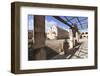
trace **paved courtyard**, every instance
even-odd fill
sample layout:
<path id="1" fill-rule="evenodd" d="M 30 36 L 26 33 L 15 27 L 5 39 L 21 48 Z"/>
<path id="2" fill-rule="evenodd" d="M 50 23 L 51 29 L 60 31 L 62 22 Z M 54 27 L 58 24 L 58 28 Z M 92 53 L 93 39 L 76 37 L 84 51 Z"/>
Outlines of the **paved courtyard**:
<path id="1" fill-rule="evenodd" d="M 88 39 L 86 38 L 82 39 L 79 41 L 82 43 L 77 51 L 72 58 L 74 59 L 79 58 L 79 59 L 83 59 L 88 57 Z"/>
<path id="2" fill-rule="evenodd" d="M 82 43 L 77 46 L 69 50 L 70 51 L 69 54 L 59 55 L 57 55 L 51 59 L 84 59 L 88 57 L 88 39 L 86 38 L 82 39 L 80 39 L 80 43 Z"/>

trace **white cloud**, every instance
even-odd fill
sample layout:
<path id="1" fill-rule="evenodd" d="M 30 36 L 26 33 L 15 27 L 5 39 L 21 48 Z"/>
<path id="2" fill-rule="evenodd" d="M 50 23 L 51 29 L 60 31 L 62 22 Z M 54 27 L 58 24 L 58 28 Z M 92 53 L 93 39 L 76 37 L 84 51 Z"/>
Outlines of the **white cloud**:
<path id="1" fill-rule="evenodd" d="M 84 30 L 80 30 L 80 32 L 88 32 L 88 29 L 82 29 Z"/>

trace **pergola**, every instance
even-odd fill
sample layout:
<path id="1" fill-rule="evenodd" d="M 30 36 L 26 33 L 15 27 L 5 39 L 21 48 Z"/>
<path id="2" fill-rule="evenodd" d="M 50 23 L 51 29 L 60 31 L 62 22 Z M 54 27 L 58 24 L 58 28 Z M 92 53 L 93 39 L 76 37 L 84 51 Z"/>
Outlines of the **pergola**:
<path id="1" fill-rule="evenodd" d="M 79 32 L 79 30 L 82 30 L 83 28 L 83 30 L 88 28 L 88 18 L 86 17 L 80 17 L 66 16 L 53 16 L 54 18 L 65 24 L 71 28 L 72 30 L 73 26 L 73 25 L 77 27 L 77 30 L 75 31 Z"/>
<path id="2" fill-rule="evenodd" d="M 43 47 L 42 45 L 46 45 L 44 44 L 45 43 L 45 17 L 44 16 L 39 16 L 37 15 L 37 16 L 34 16 L 34 23 L 35 25 L 34 26 L 35 29 L 34 29 L 34 33 L 36 34 L 34 36 L 35 37 L 35 44 L 36 46 L 35 46 L 37 48 L 38 47 L 38 48 L 42 46 Z M 79 33 L 80 31 L 79 31 L 80 28 L 78 27 L 81 26 L 81 28 L 83 28 L 82 22 L 81 21 L 85 21 L 81 19 L 80 21 L 80 18 L 77 17 L 66 17 L 66 16 L 62 16 L 62 17 L 59 16 L 51 16 L 58 20 L 61 22 L 67 25 L 66 26 L 69 26 L 72 29 L 73 34 L 75 34 L 75 32 L 78 32 Z M 77 22 L 74 20 L 75 22 L 72 21 L 73 19 L 76 19 L 77 20 Z M 41 45 L 40 45 L 40 41 L 41 41 Z M 75 37 L 75 35 L 73 35 Z M 42 38 L 40 39 L 40 38 Z M 62 17 L 63 17 L 63 18 Z"/>

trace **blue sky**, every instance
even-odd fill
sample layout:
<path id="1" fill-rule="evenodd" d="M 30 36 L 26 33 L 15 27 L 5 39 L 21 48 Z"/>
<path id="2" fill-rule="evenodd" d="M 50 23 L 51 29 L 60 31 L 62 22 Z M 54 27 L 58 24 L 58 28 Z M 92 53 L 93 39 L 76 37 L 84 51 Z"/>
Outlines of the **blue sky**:
<path id="1" fill-rule="evenodd" d="M 45 25 L 46 31 L 53 25 L 55 25 L 63 29 L 68 30 L 69 30 L 69 27 L 63 23 L 54 18 L 55 17 L 49 16 L 45 16 Z M 88 29 L 88 18 L 86 17 L 78 17 L 81 22 L 82 26 L 80 24 L 77 19 L 78 18 L 75 18 L 71 20 L 69 20 L 73 23 L 77 23 L 77 25 L 79 29 L 81 32 L 84 31 L 88 31 L 87 27 Z M 28 30 L 33 30 L 34 29 L 34 25 L 33 27 L 34 23 L 34 16 L 30 15 L 28 15 Z M 73 18 L 73 16 L 65 16 L 69 19 Z M 64 16 L 60 16 L 61 18 L 65 20 Z M 67 23 L 72 24 L 70 22 Z"/>
<path id="2" fill-rule="evenodd" d="M 53 25 L 55 25 L 63 29 L 68 30 L 70 28 L 64 24 L 51 16 L 46 16 L 45 19 L 46 30 Z"/>
<path id="3" fill-rule="evenodd" d="M 28 30 L 33 30 L 34 28 L 33 24 L 34 26 L 34 19 L 33 21 L 34 17 L 33 15 L 28 15 Z"/>

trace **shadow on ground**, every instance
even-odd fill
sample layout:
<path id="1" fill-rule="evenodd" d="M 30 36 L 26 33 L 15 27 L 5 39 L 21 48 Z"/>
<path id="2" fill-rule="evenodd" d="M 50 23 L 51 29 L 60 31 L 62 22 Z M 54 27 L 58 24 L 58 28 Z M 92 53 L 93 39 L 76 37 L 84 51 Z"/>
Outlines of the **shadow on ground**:
<path id="1" fill-rule="evenodd" d="M 35 55 L 40 51 L 38 50 L 44 49 L 44 50 L 46 54 L 46 59 L 43 60 L 47 60 L 60 59 L 71 59 L 76 52 L 77 52 L 80 47 L 80 45 L 83 43 L 79 43 L 78 45 L 73 48 L 69 50 L 66 50 L 66 53 L 63 55 L 61 55 L 55 51 L 53 49 L 46 46 L 41 48 L 35 49 L 31 48 L 27 49 L 29 50 L 28 55 L 28 60 L 32 61 L 30 60 L 36 60 Z"/>

